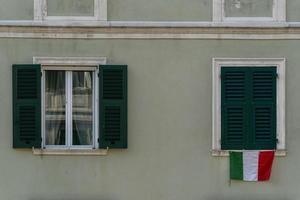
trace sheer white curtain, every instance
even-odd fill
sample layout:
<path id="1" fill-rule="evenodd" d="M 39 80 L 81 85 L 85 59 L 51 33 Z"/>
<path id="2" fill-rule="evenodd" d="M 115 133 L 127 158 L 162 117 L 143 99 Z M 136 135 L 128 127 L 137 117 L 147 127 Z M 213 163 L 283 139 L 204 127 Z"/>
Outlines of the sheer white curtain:
<path id="1" fill-rule="evenodd" d="M 72 91 L 73 103 L 72 107 L 73 113 L 72 117 L 73 119 L 73 142 L 72 140 L 73 145 L 93 145 L 93 128 L 92 124 L 93 120 L 93 73 L 91 72 L 78 71 L 74 71 L 72 77 L 73 86 Z"/>
<path id="2" fill-rule="evenodd" d="M 45 116 L 46 138 L 46 145 L 65 145 L 65 100 L 66 96 L 65 87 L 65 71 L 46 71 L 45 76 Z"/>

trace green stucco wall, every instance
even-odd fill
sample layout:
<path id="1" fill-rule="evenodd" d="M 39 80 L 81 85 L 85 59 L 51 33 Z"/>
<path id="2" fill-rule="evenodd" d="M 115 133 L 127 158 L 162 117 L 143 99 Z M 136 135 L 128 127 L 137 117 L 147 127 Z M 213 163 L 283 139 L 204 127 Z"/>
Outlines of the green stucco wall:
<path id="1" fill-rule="evenodd" d="M 114 0 L 112 1 L 108 1 L 108 20 L 129 20 L 138 21 L 142 20 L 149 21 L 187 21 L 212 21 L 212 0 L 150 0 Z"/>
<path id="2" fill-rule="evenodd" d="M 190 40 L 102 40 L 0 39 L 0 111 L 0 199 L 12 200 L 155 200 L 296 200 L 300 198 L 299 184 L 300 176 L 299 170 L 300 166 L 299 146 L 300 96 L 298 92 L 300 79 L 299 52 L 300 41 L 271 41 Z M 97 157 L 93 156 L 33 156 L 31 151 L 12 150 L 12 64 L 21 63 L 32 63 L 32 56 L 106 56 L 109 63 L 128 64 L 128 124 L 129 146 L 128 150 L 110 150 L 108 156 Z M 211 157 L 212 113 L 212 57 L 287 57 L 287 105 L 286 110 L 288 157 L 276 158 L 271 182 L 265 183 L 258 183 L 228 182 L 228 157 Z"/>
<path id="3" fill-rule="evenodd" d="M 0 0 L 0 20 L 32 20 L 34 15 L 33 0 Z"/>
<path id="4" fill-rule="evenodd" d="M 287 21 L 291 21 L 296 22 L 300 21 L 300 14 L 299 10 L 300 6 L 300 1 L 296 0 L 291 1 L 292 0 L 290 0 L 288 1 L 287 2 Z"/>

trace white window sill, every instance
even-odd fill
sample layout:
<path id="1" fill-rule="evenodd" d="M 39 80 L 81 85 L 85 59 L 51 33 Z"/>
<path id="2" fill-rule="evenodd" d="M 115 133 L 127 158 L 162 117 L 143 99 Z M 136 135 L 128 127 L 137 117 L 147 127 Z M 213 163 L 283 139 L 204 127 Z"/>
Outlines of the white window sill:
<path id="1" fill-rule="evenodd" d="M 108 149 L 34 149 L 33 147 L 32 151 L 33 155 L 37 155 L 54 156 L 104 156 L 108 155 Z"/>
<path id="2" fill-rule="evenodd" d="M 229 151 L 225 150 L 212 150 L 211 153 L 212 151 L 212 156 L 220 157 L 224 157 L 229 156 Z M 275 156 L 279 157 L 283 157 L 287 155 L 287 151 L 285 150 L 276 150 L 275 155 Z"/>

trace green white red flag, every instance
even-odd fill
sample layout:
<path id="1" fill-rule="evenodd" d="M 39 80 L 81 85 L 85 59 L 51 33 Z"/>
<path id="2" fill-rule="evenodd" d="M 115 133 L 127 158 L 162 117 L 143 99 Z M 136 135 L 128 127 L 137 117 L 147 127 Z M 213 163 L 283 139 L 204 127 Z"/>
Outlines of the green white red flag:
<path id="1" fill-rule="evenodd" d="M 270 179 L 273 161 L 275 152 L 273 151 L 243 151 L 241 152 L 230 152 L 230 179 L 248 181 L 267 181 Z"/>

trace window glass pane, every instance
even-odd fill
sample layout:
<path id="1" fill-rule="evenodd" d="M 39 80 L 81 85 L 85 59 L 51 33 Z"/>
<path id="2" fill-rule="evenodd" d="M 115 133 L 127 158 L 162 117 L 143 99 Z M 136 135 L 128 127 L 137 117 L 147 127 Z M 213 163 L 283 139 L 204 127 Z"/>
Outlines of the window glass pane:
<path id="1" fill-rule="evenodd" d="M 65 114 L 66 110 L 65 105 L 65 71 L 46 71 L 45 76 L 45 118 L 46 140 L 46 145 L 65 145 Z"/>
<path id="2" fill-rule="evenodd" d="M 47 0 L 47 15 L 50 16 L 94 16 L 94 0 Z"/>
<path id="3" fill-rule="evenodd" d="M 72 107 L 73 117 L 73 137 L 72 141 L 73 145 L 93 145 L 93 128 L 92 124 L 93 120 L 93 111 L 92 113 L 93 107 L 93 72 L 75 71 L 77 72 L 73 72 L 73 86 L 72 91 L 73 103 Z"/>
<path id="4" fill-rule="evenodd" d="M 272 17 L 273 9 L 273 0 L 225 0 L 225 7 L 224 5 L 225 13 L 226 17 Z"/>

